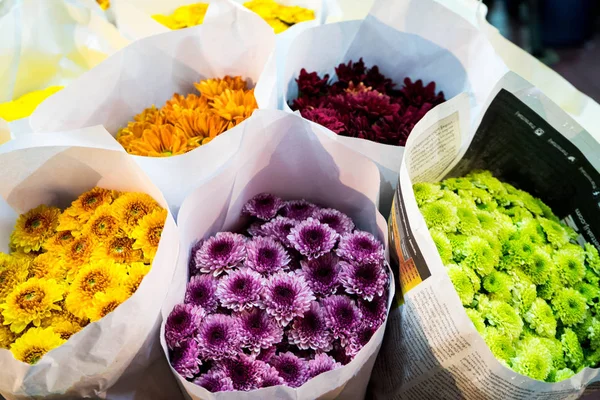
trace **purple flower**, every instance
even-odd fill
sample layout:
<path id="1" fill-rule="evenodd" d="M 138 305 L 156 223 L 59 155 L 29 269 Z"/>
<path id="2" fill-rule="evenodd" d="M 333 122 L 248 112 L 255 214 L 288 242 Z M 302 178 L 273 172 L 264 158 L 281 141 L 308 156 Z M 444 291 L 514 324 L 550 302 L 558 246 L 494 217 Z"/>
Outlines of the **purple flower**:
<path id="1" fill-rule="evenodd" d="M 240 354 L 234 358 L 224 359 L 215 367 L 231 379 L 234 390 L 243 391 L 249 391 L 258 388 L 260 384 L 260 378 L 261 366 L 255 362 L 252 358 L 243 354 Z"/>
<path id="2" fill-rule="evenodd" d="M 227 391 L 234 391 L 233 383 L 230 377 L 226 375 L 223 371 L 214 368 L 195 379 L 193 383 L 200 386 L 213 393 Z"/>
<path id="3" fill-rule="evenodd" d="M 275 219 L 262 225 L 261 229 L 264 234 L 263 236 L 273 236 L 284 244 L 284 245 L 289 246 L 289 242 L 287 238 L 291 230 L 298 222 L 294 220 L 289 218 L 278 216 Z"/>
<path id="4" fill-rule="evenodd" d="M 290 257 L 284 247 L 277 241 L 271 237 L 255 237 L 246 244 L 247 252 L 246 265 L 255 271 L 261 274 L 271 274 L 285 268 L 290 261 Z"/>
<path id="5" fill-rule="evenodd" d="M 208 313 L 212 313 L 215 312 L 218 306 L 218 302 L 215 296 L 218 280 L 211 275 L 203 274 L 192 276 L 187 285 L 184 303 L 191 305 L 201 307 Z"/>
<path id="6" fill-rule="evenodd" d="M 299 76 L 296 80 L 300 93 L 307 95 L 317 95 L 326 88 L 329 77 L 326 73 L 322 80 L 317 73 L 313 72 L 309 73 L 303 68 L 300 72 Z"/>
<path id="7" fill-rule="evenodd" d="M 314 214 L 314 218 L 323 224 L 325 224 L 336 231 L 340 235 L 342 235 L 351 232 L 354 228 L 354 224 L 351 218 L 345 214 L 335 209 L 329 208 L 324 209 L 320 209 Z"/>
<path id="8" fill-rule="evenodd" d="M 426 103 L 430 103 L 433 106 L 437 105 L 445 101 L 445 97 L 442 91 L 436 94 L 435 90 L 436 82 L 430 82 L 427 86 L 423 86 L 422 80 L 418 80 L 413 83 L 410 78 L 405 78 L 404 81 L 405 86 L 401 89 L 401 93 L 408 103 L 416 107 L 420 107 Z"/>
<path id="9" fill-rule="evenodd" d="M 303 315 L 310 307 L 311 301 L 315 299 L 313 294 L 304 278 L 300 275 L 290 272 L 280 272 L 269 277 L 264 291 L 263 302 L 267 312 L 285 327 L 294 317 Z"/>
<path id="10" fill-rule="evenodd" d="M 286 201 L 284 207 L 280 210 L 280 214 L 285 217 L 299 221 L 301 221 L 313 216 L 314 212 L 318 210 L 317 206 L 305 200 L 293 200 L 291 201 Z"/>
<path id="11" fill-rule="evenodd" d="M 260 274 L 248 268 L 242 268 L 231 272 L 220 280 L 216 292 L 216 296 L 220 301 L 221 305 L 226 308 L 231 309 L 238 312 L 261 305 L 261 295 L 263 291 L 263 280 Z"/>
<path id="12" fill-rule="evenodd" d="M 363 323 L 372 327 L 377 328 L 382 324 L 386 317 L 387 313 L 387 306 L 386 295 L 382 296 L 374 297 L 371 301 L 367 301 L 363 299 L 358 299 L 358 308 L 361 314 Z"/>
<path id="13" fill-rule="evenodd" d="M 277 386 L 285 384 L 285 381 L 279 375 L 278 371 L 273 367 L 266 363 L 259 360 L 254 360 L 255 364 L 259 367 L 260 385 L 261 388 L 268 387 Z"/>
<path id="14" fill-rule="evenodd" d="M 342 365 L 345 365 L 349 363 L 352 359 L 352 357 L 351 357 L 347 354 L 345 346 L 342 345 L 340 341 L 335 341 L 333 344 L 333 349 L 328 354 L 332 357 L 339 363 Z"/>
<path id="15" fill-rule="evenodd" d="M 308 377 L 308 363 L 290 352 L 286 352 L 272 357 L 270 364 L 278 371 L 280 377 L 284 380 L 286 384 L 292 387 L 299 387 L 304 383 L 305 383 Z"/>
<path id="16" fill-rule="evenodd" d="M 248 348 L 253 353 L 258 354 L 263 349 L 274 348 L 274 345 L 282 340 L 283 336 L 283 328 L 273 320 L 262 310 L 256 308 L 249 311 L 245 311 L 239 315 L 239 333 L 242 347 Z"/>
<path id="17" fill-rule="evenodd" d="M 213 273 L 214 276 L 217 276 L 223 272 L 239 265 L 244 261 L 246 255 L 245 244 L 246 238 L 242 235 L 229 232 L 218 232 L 215 236 L 211 237 L 205 241 L 201 248 L 197 251 L 195 256 L 197 265 L 201 272 L 206 273 Z"/>
<path id="18" fill-rule="evenodd" d="M 348 343 L 346 347 L 346 352 L 349 357 L 353 358 L 370 340 L 377 329 L 377 328 L 365 324 L 361 324 L 349 338 Z"/>
<path id="19" fill-rule="evenodd" d="M 351 334 L 354 329 L 360 324 L 361 320 L 360 312 L 353 300 L 344 295 L 333 295 L 322 300 L 322 304 L 325 310 L 325 314 L 328 326 L 332 331 L 334 338 L 342 340 L 342 345 L 346 346 L 346 340 Z"/>
<path id="20" fill-rule="evenodd" d="M 188 264 L 190 276 L 195 275 L 198 271 L 198 267 L 196 264 L 196 260 L 195 256 L 198 251 L 202 246 L 205 240 L 201 239 L 200 239 L 193 245 L 190 251 L 190 256 Z"/>
<path id="21" fill-rule="evenodd" d="M 252 223 L 251 223 L 246 230 L 248 234 L 254 237 L 257 236 L 264 236 L 264 232 L 262 228 L 264 222 L 260 222 L 256 221 Z"/>
<path id="22" fill-rule="evenodd" d="M 336 369 L 341 367 L 343 364 L 338 363 L 335 359 L 324 353 L 321 353 L 316 355 L 314 359 L 308 361 L 308 378 L 310 379 L 321 374 L 322 373 Z"/>
<path id="23" fill-rule="evenodd" d="M 186 378 L 192 378 L 199 373 L 199 366 L 203 363 L 198 359 L 199 353 L 197 342 L 193 339 L 186 339 L 180 343 L 180 346 L 174 348 L 171 353 L 171 364 L 176 371 L 182 376 Z"/>
<path id="24" fill-rule="evenodd" d="M 302 273 L 314 293 L 323 296 L 334 294 L 339 286 L 340 283 L 338 278 L 340 270 L 339 259 L 334 253 L 329 253 L 312 260 L 301 260 L 300 263 L 302 267 Z"/>
<path id="25" fill-rule="evenodd" d="M 277 197 L 267 193 L 262 193 L 255 196 L 245 204 L 242 210 L 242 214 L 249 215 L 265 221 L 269 220 L 275 217 L 277 213 L 284 205 L 284 201 Z"/>
<path id="26" fill-rule="evenodd" d="M 277 348 L 274 346 L 265 349 L 261 349 L 259 353 L 256 357 L 256 359 L 265 362 L 269 362 L 272 357 L 276 354 Z"/>
<path id="27" fill-rule="evenodd" d="M 233 317 L 219 314 L 213 314 L 206 317 L 199 328 L 197 338 L 202 359 L 209 360 L 217 360 L 234 356 L 240 351 L 240 340 L 237 322 Z"/>
<path id="28" fill-rule="evenodd" d="M 357 231 L 341 236 L 337 251 L 337 255 L 348 261 L 358 263 L 380 262 L 384 260 L 384 249 L 382 243 L 380 242 L 370 233 L 362 231 Z"/>
<path id="29" fill-rule="evenodd" d="M 165 324 L 165 337 L 168 347 L 172 349 L 180 345 L 181 342 L 194 336 L 202 319 L 205 315 L 205 311 L 201 307 L 196 307 L 190 304 L 178 304 L 173 309 L 169 315 Z"/>
<path id="30" fill-rule="evenodd" d="M 328 329 L 326 320 L 321 307 L 318 302 L 313 301 L 309 310 L 305 312 L 303 316 L 294 319 L 291 330 L 288 333 L 288 339 L 290 343 L 295 345 L 300 349 L 309 349 L 325 351 L 331 350 L 333 337 Z"/>
<path id="31" fill-rule="evenodd" d="M 382 296 L 386 290 L 387 278 L 387 273 L 383 268 L 381 262 L 370 262 L 357 265 L 341 261 L 341 271 L 339 277 L 341 282 L 345 289 L 346 293 L 350 294 L 354 294 L 366 300 L 370 301 L 376 296 Z"/>
<path id="32" fill-rule="evenodd" d="M 302 109 L 301 112 L 302 117 L 321 125 L 329 129 L 337 134 L 344 134 L 346 130 L 346 127 L 339 112 L 337 110 L 330 108 L 309 108 L 307 109 Z"/>
<path id="33" fill-rule="evenodd" d="M 288 239 L 292 246 L 298 251 L 309 259 L 317 258 L 327 253 L 333 249 L 337 241 L 338 235 L 332 228 L 312 218 L 306 220 L 301 222 L 291 229 Z"/>

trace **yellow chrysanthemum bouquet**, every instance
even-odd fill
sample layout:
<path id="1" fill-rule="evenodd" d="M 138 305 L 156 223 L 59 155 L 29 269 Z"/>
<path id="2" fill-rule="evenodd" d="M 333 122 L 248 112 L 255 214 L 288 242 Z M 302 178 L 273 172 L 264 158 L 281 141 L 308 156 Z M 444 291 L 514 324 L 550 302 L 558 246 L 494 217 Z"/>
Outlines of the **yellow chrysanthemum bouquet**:
<path id="1" fill-rule="evenodd" d="M 134 294 L 150 268 L 159 244 L 167 213 L 153 198 L 146 194 L 121 192 L 97 187 L 82 195 L 63 211 L 56 207 L 40 205 L 19 216 L 10 238 L 10 254 L 0 253 L 0 341 L 0 347 L 10 349 L 16 359 L 31 364 L 38 362 L 44 354 L 63 343 L 89 323 L 102 319 Z"/>

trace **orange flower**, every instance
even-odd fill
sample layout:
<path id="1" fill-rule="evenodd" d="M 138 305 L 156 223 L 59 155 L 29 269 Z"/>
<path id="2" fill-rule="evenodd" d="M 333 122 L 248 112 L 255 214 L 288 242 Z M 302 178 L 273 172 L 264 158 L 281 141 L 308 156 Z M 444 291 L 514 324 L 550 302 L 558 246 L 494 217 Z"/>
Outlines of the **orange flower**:
<path id="1" fill-rule="evenodd" d="M 172 98 L 166 102 L 165 106 L 161 109 L 164 114 L 166 120 L 174 124 L 184 110 L 198 110 L 203 112 L 208 110 L 208 101 L 206 97 L 193 94 L 188 94 L 186 97 L 179 94 L 175 94 Z"/>
<path id="2" fill-rule="evenodd" d="M 247 86 L 246 82 L 239 76 L 234 77 L 226 76 L 222 79 L 217 78 L 215 79 L 211 79 L 203 80 L 199 82 L 193 84 L 196 88 L 202 95 L 204 97 L 211 100 L 222 93 L 227 89 L 234 90 L 245 90 Z"/>
<path id="3" fill-rule="evenodd" d="M 207 137 L 213 138 L 226 130 L 227 126 L 227 121 L 216 115 L 203 112 L 198 112 L 195 110 L 184 110 L 181 115 L 180 119 L 176 122 L 176 127 L 180 128 L 184 133 L 189 143 L 189 139 L 203 139 Z"/>
<path id="4" fill-rule="evenodd" d="M 186 153 L 188 150 L 185 135 L 181 130 L 172 125 L 162 125 L 158 126 L 153 126 L 149 129 L 145 130 L 141 139 L 131 143 L 131 154 L 155 157 L 166 157 Z"/>
<path id="5" fill-rule="evenodd" d="M 212 104 L 214 112 L 218 115 L 229 121 L 234 121 L 238 123 L 249 117 L 258 106 L 257 105 L 253 89 L 249 91 L 237 90 L 232 90 L 226 89 L 224 92 L 214 98 Z"/>

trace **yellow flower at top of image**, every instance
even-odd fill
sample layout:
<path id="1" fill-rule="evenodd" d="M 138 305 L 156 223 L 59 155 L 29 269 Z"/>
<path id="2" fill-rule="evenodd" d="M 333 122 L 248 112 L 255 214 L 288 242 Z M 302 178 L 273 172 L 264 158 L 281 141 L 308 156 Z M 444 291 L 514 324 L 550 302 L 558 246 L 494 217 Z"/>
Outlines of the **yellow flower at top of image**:
<path id="1" fill-rule="evenodd" d="M 29 323 L 33 323 L 36 326 L 40 326 L 42 319 L 50 316 L 52 310 L 60 310 L 60 306 L 54 304 L 63 299 L 64 288 L 53 279 L 48 279 L 30 278 L 30 279 L 14 288 L 7 296 L 4 303 L 0 305 L 5 325 L 10 325 L 11 332 L 20 333 L 26 328 Z"/>
<path id="2" fill-rule="evenodd" d="M 172 14 L 168 15 L 156 14 L 151 16 L 153 19 L 168 28 L 173 30 L 185 28 L 199 25 L 203 23 L 204 17 L 208 8 L 208 3 L 196 3 L 194 4 L 186 5 L 178 7 Z"/>
<path id="3" fill-rule="evenodd" d="M 161 208 L 159 204 L 150 196 L 144 193 L 126 193 L 116 200 L 114 204 L 112 205 L 114 214 L 119 220 L 121 224 L 121 228 L 128 234 L 132 232 L 138 224 L 141 219 L 155 210 Z"/>
<path id="4" fill-rule="evenodd" d="M 0 118 L 10 122 L 16 120 L 30 116 L 40 103 L 48 97 L 62 89 L 62 86 L 52 86 L 45 89 L 31 92 L 11 101 L 0 103 Z"/>
<path id="5" fill-rule="evenodd" d="M 275 33 L 280 33 L 286 30 L 295 24 L 315 19 L 315 14 L 313 10 L 297 6 L 288 6 L 280 4 L 273 0 L 252 0 L 244 3 L 245 7 L 251 10 L 260 16 L 274 29 Z"/>
<path id="6" fill-rule="evenodd" d="M 80 195 L 76 200 L 72 202 L 71 206 L 65 209 L 64 213 L 77 218 L 81 223 L 85 224 L 97 208 L 105 204 L 110 204 L 120 195 L 117 191 L 96 187 L 94 188 Z"/>
<path id="7" fill-rule="evenodd" d="M 103 10 L 107 10 L 110 6 L 110 0 L 96 0 L 98 4 Z"/>
<path id="8" fill-rule="evenodd" d="M 134 248 L 135 239 L 125 236 L 123 237 L 113 237 L 106 241 L 99 244 L 94 250 L 90 259 L 97 261 L 110 260 L 123 264 L 128 264 L 134 262 L 138 262 L 143 260 L 143 255 L 141 250 Z"/>
<path id="9" fill-rule="evenodd" d="M 88 235 L 98 242 L 103 242 L 108 240 L 113 237 L 118 235 L 120 231 L 119 220 L 114 214 L 111 205 L 105 204 L 97 208 L 83 228 L 81 232 L 85 235 Z"/>
<path id="10" fill-rule="evenodd" d="M 16 359 L 29 364 L 35 364 L 49 351 L 59 346 L 65 342 L 51 327 L 48 328 L 31 328 L 14 342 L 11 346 L 10 349 Z"/>
<path id="11" fill-rule="evenodd" d="M 89 318 L 91 322 L 99 320 L 108 314 L 113 311 L 130 297 L 128 290 L 122 286 L 110 289 L 105 292 L 97 293 L 88 312 Z"/>
<path id="12" fill-rule="evenodd" d="M 18 285 L 26 281 L 29 273 L 28 268 L 28 262 L 23 259 L 13 257 L 4 253 L 0 253 L 0 303 L 2 303 L 8 294 Z"/>
<path id="13" fill-rule="evenodd" d="M 131 236 L 136 240 L 132 247 L 135 249 L 142 249 L 145 260 L 152 260 L 156 253 L 167 216 L 167 210 L 163 209 L 157 209 L 140 220 L 139 224 L 134 230 Z"/>
<path id="14" fill-rule="evenodd" d="M 53 235 L 58 225 L 58 219 L 60 215 L 60 209 L 44 205 L 40 205 L 19 216 L 17 220 L 13 231 L 10 238 L 11 245 L 16 249 L 27 253 L 31 251 L 38 251 L 49 237 Z"/>
<path id="15" fill-rule="evenodd" d="M 123 285 L 126 289 L 131 297 L 137 290 L 143 279 L 148 273 L 152 267 L 150 265 L 139 262 L 135 262 L 130 265 L 128 269 L 128 275 L 125 279 Z"/>

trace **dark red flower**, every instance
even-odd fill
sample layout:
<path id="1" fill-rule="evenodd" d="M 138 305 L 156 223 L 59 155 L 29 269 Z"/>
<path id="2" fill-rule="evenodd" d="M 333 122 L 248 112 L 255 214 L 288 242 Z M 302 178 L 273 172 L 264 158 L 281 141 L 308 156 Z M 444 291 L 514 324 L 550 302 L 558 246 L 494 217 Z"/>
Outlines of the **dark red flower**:
<path id="1" fill-rule="evenodd" d="M 341 117 L 339 112 L 334 109 L 326 108 L 315 108 L 313 109 L 307 109 L 301 110 L 301 115 L 305 118 L 312 121 L 324 126 L 329 129 L 338 134 L 343 134 L 345 131 L 345 124 L 341 121 Z"/>
<path id="2" fill-rule="evenodd" d="M 354 63 L 350 60 L 347 64 L 341 63 L 336 69 L 335 67 L 336 74 L 338 78 L 338 82 L 345 84 L 344 88 L 346 88 L 349 82 L 353 82 L 357 84 L 364 81 L 366 77 L 366 68 L 361 57 L 358 62 Z"/>
<path id="3" fill-rule="evenodd" d="M 419 79 L 413 83 L 409 77 L 404 79 L 404 86 L 400 91 L 402 95 L 405 99 L 407 104 L 412 105 L 419 108 L 426 103 L 430 103 L 434 106 L 440 104 L 446 100 L 442 91 L 436 94 L 435 87 L 435 82 L 430 82 L 427 86 L 423 86 L 423 82 Z"/>
<path id="4" fill-rule="evenodd" d="M 298 86 L 299 92 L 303 95 L 315 96 L 325 92 L 326 87 L 330 76 L 326 74 L 322 80 L 317 73 L 313 72 L 309 73 L 303 68 L 300 72 L 299 76 L 296 80 Z"/>
<path id="5" fill-rule="evenodd" d="M 390 97 L 384 94 L 382 94 L 376 91 L 365 91 L 367 92 L 350 93 L 345 97 L 349 103 L 351 108 L 366 116 L 371 120 L 377 119 L 381 117 L 397 114 L 401 107 L 399 104 L 390 103 Z"/>
<path id="6" fill-rule="evenodd" d="M 379 72 L 378 66 L 372 66 L 368 71 L 365 79 L 363 83 L 374 90 L 384 93 L 389 94 L 388 92 L 392 90 L 395 85 L 391 79 L 387 78 Z"/>

